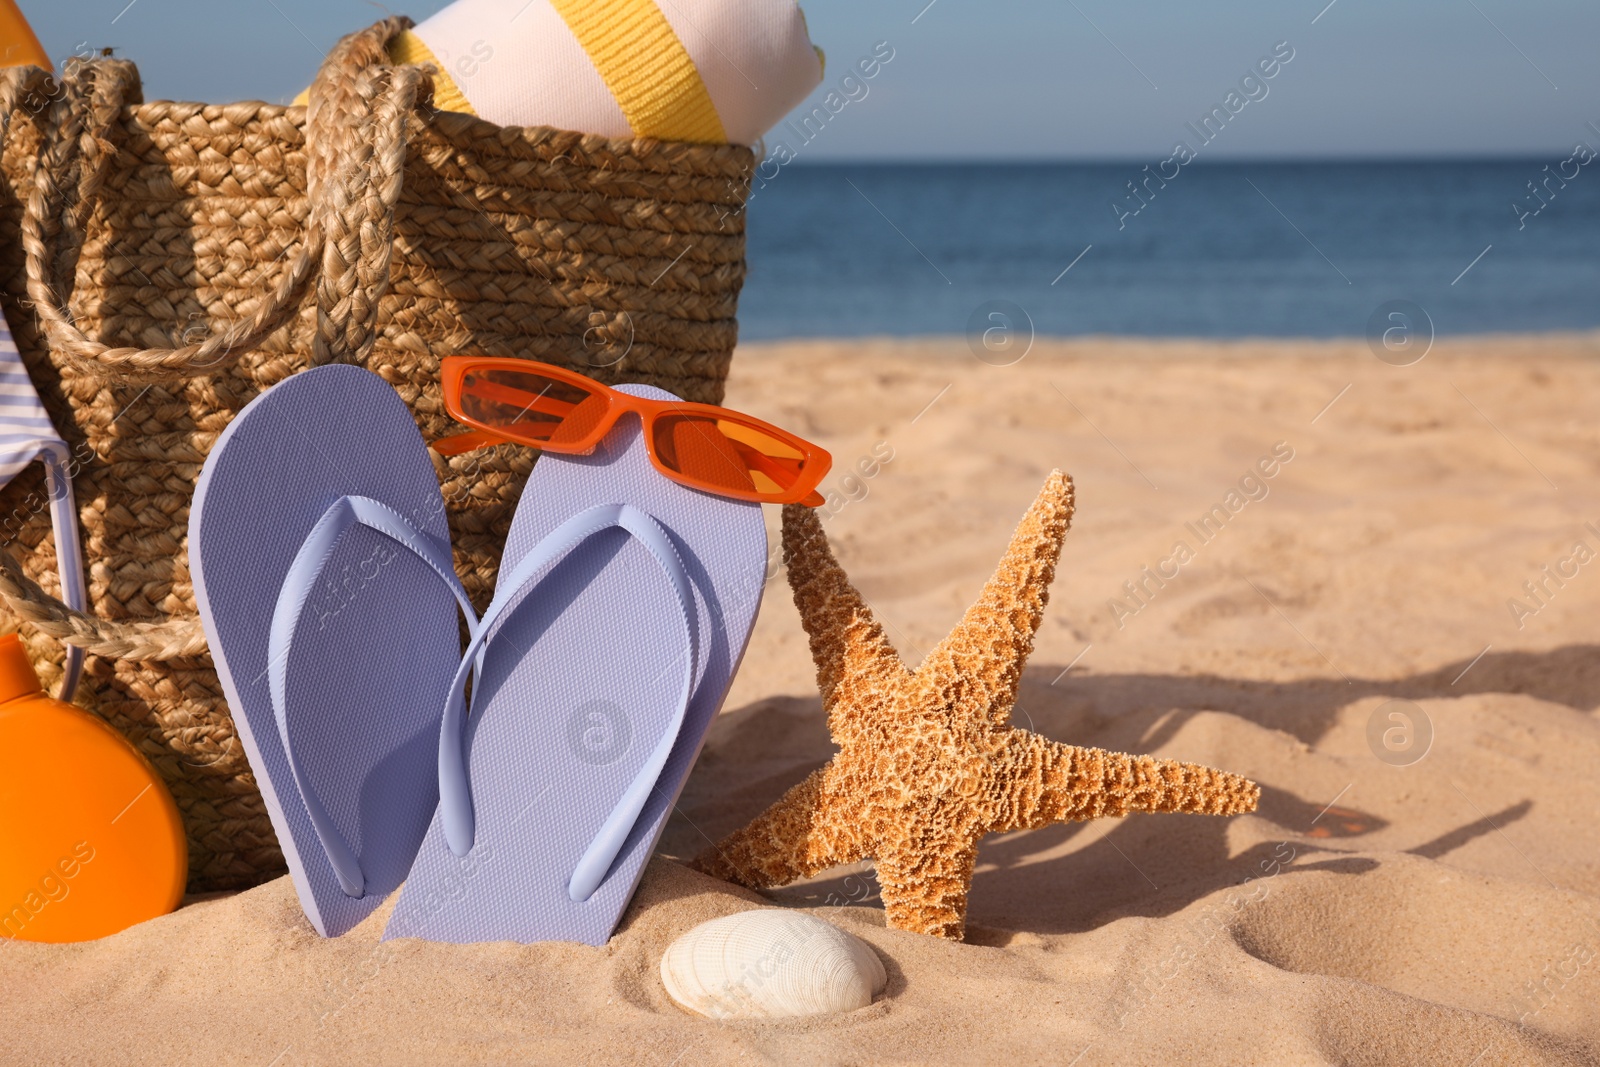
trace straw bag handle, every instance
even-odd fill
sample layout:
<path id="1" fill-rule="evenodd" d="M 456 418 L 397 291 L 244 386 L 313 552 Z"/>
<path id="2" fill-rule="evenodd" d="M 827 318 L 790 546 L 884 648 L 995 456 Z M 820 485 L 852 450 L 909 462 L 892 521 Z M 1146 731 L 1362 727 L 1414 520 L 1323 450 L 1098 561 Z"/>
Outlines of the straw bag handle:
<path id="1" fill-rule="evenodd" d="M 53 353 L 81 370 L 125 384 L 167 381 L 202 375 L 229 365 L 256 346 L 294 313 L 307 282 L 318 273 L 312 362 L 362 361 L 375 338 L 378 299 L 387 288 L 394 218 L 405 163 L 407 119 L 420 101 L 431 97 L 431 78 L 422 68 L 384 66 L 387 40 L 411 24 L 397 16 L 342 39 L 329 54 L 312 85 L 306 123 L 309 216 L 305 237 L 274 289 L 261 297 L 252 316 L 212 329 L 203 342 L 174 348 L 113 348 L 84 336 L 62 299 L 55 275 L 64 252 L 84 244 L 85 223 L 117 151 L 108 134 L 126 103 L 139 101 L 137 69 L 123 60 L 99 59 L 69 61 L 62 84 L 38 115 L 45 137 L 22 219 L 28 290 Z M 6 126 L 26 93 L 37 93 L 43 72 L 27 67 L 6 73 L 0 99 Z M 67 203 L 74 175 L 76 203 Z"/>
<path id="2" fill-rule="evenodd" d="M 431 78 L 418 67 L 382 67 L 387 40 L 412 23 L 398 16 L 345 38 L 330 52 L 312 87 L 307 129 L 309 219 L 305 239 L 279 283 L 250 318 L 215 331 L 201 344 L 169 349 L 111 348 L 89 339 L 74 325 L 53 281 L 59 249 L 83 244 L 85 223 L 116 150 L 106 134 L 126 103 L 139 101 L 138 76 L 131 63 L 105 59 L 71 63 L 60 86 L 38 67 L 0 72 L 0 148 L 15 114 L 22 109 L 39 117 L 46 135 L 22 221 L 29 293 L 53 351 L 87 371 L 123 382 L 169 381 L 204 374 L 231 363 L 280 326 L 297 305 L 305 285 L 319 266 L 314 362 L 364 359 L 375 337 L 378 298 L 387 287 L 395 207 L 402 182 L 408 114 L 431 97 Z M 9 550 L 0 549 L 0 594 L 14 613 L 42 632 L 101 657 L 150 661 L 206 655 L 207 641 L 197 618 L 115 622 L 71 609 L 32 581 Z M 76 174 L 76 203 L 67 206 L 66 184 Z"/>

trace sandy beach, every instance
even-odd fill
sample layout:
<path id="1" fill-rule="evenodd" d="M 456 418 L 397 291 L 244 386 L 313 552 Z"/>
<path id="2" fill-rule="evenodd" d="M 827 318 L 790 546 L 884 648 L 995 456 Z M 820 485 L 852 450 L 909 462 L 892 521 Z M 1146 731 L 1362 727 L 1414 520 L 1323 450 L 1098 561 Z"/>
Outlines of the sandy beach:
<path id="1" fill-rule="evenodd" d="M 825 526 L 843 564 L 911 665 L 948 631 L 983 583 L 1045 476 L 1057 466 L 1075 478 L 1078 507 L 1014 720 L 1058 740 L 1202 763 L 1248 775 L 1263 786 L 1260 811 L 1237 819 L 1145 814 L 989 838 L 980 848 L 965 944 L 886 929 L 867 863 L 763 896 L 715 881 L 683 865 L 711 841 L 739 827 L 831 755 L 804 635 L 777 567 L 744 664 L 635 901 L 609 946 L 379 942 L 387 906 L 344 939 L 321 940 L 303 917 L 288 879 L 206 899 L 97 943 L 0 943 L 0 978 L 10 1022 L 0 1033 L 5 1064 L 306 1064 L 625 1063 L 638 1067 L 722 1063 L 1413 1064 L 1473 1066 L 1600 1063 L 1600 643 L 1593 626 L 1600 604 L 1600 333 L 1444 339 L 1412 367 L 1381 363 L 1362 341 L 1039 341 L 1013 366 L 983 364 L 960 338 L 743 345 L 736 356 L 726 402 L 819 441 L 835 455 Z M 702 920 L 770 903 L 806 909 L 866 939 L 887 965 L 889 988 L 872 1006 L 847 1015 L 779 1023 L 717 1023 L 685 1015 L 666 997 L 656 971 L 665 946 Z"/>

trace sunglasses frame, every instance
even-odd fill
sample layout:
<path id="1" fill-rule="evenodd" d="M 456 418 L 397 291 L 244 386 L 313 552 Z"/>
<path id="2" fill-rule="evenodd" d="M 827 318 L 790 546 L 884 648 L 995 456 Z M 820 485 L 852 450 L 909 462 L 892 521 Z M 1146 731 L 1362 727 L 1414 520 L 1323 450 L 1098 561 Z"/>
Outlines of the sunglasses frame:
<path id="1" fill-rule="evenodd" d="M 824 449 L 763 420 L 726 407 L 678 400 L 656 400 L 629 395 L 576 371 L 538 361 L 509 357 L 458 355 L 442 358 L 440 374 L 445 406 L 453 419 L 488 437 L 484 443 L 511 443 L 562 454 L 589 454 L 624 415 L 631 413 L 639 417 L 646 447 L 653 465 L 665 476 L 682 485 L 721 496 L 758 503 L 798 503 L 814 507 L 825 502 L 816 490 L 831 468 L 832 455 Z M 658 415 L 691 415 L 745 424 L 791 447 L 800 454 L 800 474 L 795 483 L 781 493 L 746 491 L 714 484 L 668 468 L 657 454 L 653 425 Z M 541 375 L 606 398 L 608 409 L 597 421 L 595 428 L 581 439 L 564 441 L 559 445 L 521 439 L 514 434 L 466 415 L 462 405 L 462 394 L 467 374 L 483 370 L 501 370 Z"/>

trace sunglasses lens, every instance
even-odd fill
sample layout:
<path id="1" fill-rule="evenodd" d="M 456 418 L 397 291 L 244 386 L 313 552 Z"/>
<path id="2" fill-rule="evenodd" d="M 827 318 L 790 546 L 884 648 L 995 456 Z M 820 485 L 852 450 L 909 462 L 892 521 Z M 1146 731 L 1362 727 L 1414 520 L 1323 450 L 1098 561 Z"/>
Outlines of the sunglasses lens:
<path id="1" fill-rule="evenodd" d="M 480 425 L 531 445 L 559 448 L 562 444 L 580 441 L 598 424 L 610 405 L 599 388 L 591 390 L 533 371 L 497 368 L 468 369 L 462 379 L 460 402 L 463 415 Z"/>
<path id="2" fill-rule="evenodd" d="M 774 498 L 785 496 L 796 483 L 806 463 L 801 450 L 764 430 L 740 421 L 697 414 L 665 414 L 654 419 L 653 442 L 656 454 L 662 465 L 705 487 Z"/>

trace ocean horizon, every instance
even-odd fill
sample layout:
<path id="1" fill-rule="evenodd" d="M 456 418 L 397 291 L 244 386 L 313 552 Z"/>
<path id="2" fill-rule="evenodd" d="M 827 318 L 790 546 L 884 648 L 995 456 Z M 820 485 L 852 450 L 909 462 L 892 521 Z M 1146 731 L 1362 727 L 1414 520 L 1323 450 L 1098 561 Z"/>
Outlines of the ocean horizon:
<path id="1" fill-rule="evenodd" d="M 740 304 L 741 339 L 958 335 L 984 329 L 997 311 L 1016 327 L 1052 336 L 1361 337 L 1397 309 L 1438 336 L 1600 328 L 1600 176 L 1593 157 L 1570 151 L 1545 157 L 1437 158 L 1405 160 L 1197 161 L 1179 168 L 1161 159 L 1093 162 L 794 162 L 758 170 L 748 211 L 748 277 Z"/>

